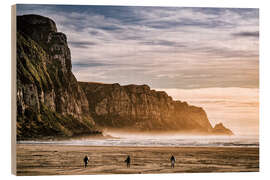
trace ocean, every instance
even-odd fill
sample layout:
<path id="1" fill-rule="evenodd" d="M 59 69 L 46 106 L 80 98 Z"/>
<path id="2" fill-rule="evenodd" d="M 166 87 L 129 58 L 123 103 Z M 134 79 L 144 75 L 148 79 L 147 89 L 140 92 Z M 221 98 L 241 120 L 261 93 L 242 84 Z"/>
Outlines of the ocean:
<path id="1" fill-rule="evenodd" d="M 186 135 L 188 136 L 180 135 L 158 135 L 126 134 L 122 134 L 113 133 L 104 138 L 83 137 L 81 138 L 73 138 L 66 140 L 37 140 L 17 141 L 17 144 L 42 144 L 67 145 L 90 146 L 130 146 L 135 147 L 133 146 L 144 147 L 259 147 L 259 136 L 248 135 L 236 136 L 238 135 L 230 136 L 194 136 Z"/>

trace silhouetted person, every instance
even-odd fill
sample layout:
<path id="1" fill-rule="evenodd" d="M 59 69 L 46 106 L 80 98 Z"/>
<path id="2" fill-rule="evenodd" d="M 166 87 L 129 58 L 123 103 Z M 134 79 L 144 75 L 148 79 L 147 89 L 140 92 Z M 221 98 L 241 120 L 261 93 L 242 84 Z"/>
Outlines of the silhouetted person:
<path id="1" fill-rule="evenodd" d="M 127 168 L 131 167 L 130 166 L 130 162 L 131 160 L 129 154 L 125 161 L 127 165 Z"/>
<path id="2" fill-rule="evenodd" d="M 88 164 L 89 159 L 87 155 L 86 155 L 83 160 L 84 162 L 84 167 L 86 168 Z"/>
<path id="3" fill-rule="evenodd" d="M 170 159 L 171 163 L 171 168 L 174 168 L 174 165 L 176 161 L 175 157 L 172 155 Z"/>

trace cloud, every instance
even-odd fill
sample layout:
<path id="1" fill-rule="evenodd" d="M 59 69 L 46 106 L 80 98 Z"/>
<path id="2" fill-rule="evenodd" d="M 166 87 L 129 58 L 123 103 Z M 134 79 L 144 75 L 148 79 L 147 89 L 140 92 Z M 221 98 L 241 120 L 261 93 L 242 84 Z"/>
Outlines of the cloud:
<path id="1" fill-rule="evenodd" d="M 73 66 L 82 68 L 98 67 L 111 66 L 115 66 L 119 67 L 121 66 L 125 66 L 125 64 L 108 63 L 102 63 L 102 60 L 98 60 L 100 61 L 96 60 L 95 61 L 93 60 L 87 60 L 79 59 L 81 60 L 77 60 L 74 64 L 73 62 Z"/>
<path id="2" fill-rule="evenodd" d="M 194 8 L 160 7 L 92 6 L 33 5 L 17 5 L 17 14 L 38 14 L 52 18 L 56 23 L 59 31 L 64 32 L 67 36 L 71 52 L 74 74 L 81 81 L 100 81 L 108 83 L 115 82 L 122 84 L 129 84 L 133 83 L 146 84 L 156 88 L 189 88 L 212 87 L 258 87 L 258 73 L 259 63 L 258 38 L 248 38 L 258 36 L 259 28 L 259 9 L 229 8 Z"/>
<path id="3" fill-rule="evenodd" d="M 73 63 L 73 66 L 78 67 L 82 67 L 80 68 L 87 67 L 94 67 L 105 66 L 109 66 L 112 64 L 108 64 L 96 62 L 89 62 L 81 61 L 83 62 L 79 62 Z"/>
<path id="4" fill-rule="evenodd" d="M 88 48 L 89 46 L 93 46 L 98 44 L 93 42 L 87 41 L 68 41 L 68 44 L 74 47 L 81 48 Z"/>
<path id="5" fill-rule="evenodd" d="M 233 33 L 233 36 L 244 37 L 254 37 L 258 38 L 259 36 L 259 31 L 250 32 L 244 31 L 243 32 L 235 33 Z"/>
<path id="6" fill-rule="evenodd" d="M 152 45 L 164 46 L 179 47 L 187 47 L 183 44 L 181 44 L 174 41 L 162 40 L 155 40 L 151 41 L 141 41 L 140 43 L 144 45 L 149 45 L 154 46 Z"/>

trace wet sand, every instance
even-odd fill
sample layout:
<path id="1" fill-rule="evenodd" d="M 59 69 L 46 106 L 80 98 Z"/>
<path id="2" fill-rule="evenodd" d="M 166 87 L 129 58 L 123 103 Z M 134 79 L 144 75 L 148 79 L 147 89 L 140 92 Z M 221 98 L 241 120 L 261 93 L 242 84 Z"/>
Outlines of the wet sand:
<path id="1" fill-rule="evenodd" d="M 243 147 L 104 147 L 82 146 L 54 145 L 43 145 L 17 144 L 17 175 L 67 175 L 72 174 L 76 175 L 83 174 L 108 174 L 149 173 L 163 173 L 204 172 L 250 172 L 259 171 L 259 148 Z M 176 159 L 175 169 L 170 168 L 170 162 L 169 160 L 172 153 Z M 127 155 L 131 155 L 131 167 L 127 168 L 124 162 Z M 88 167 L 84 168 L 83 159 L 86 154 L 90 159 Z"/>

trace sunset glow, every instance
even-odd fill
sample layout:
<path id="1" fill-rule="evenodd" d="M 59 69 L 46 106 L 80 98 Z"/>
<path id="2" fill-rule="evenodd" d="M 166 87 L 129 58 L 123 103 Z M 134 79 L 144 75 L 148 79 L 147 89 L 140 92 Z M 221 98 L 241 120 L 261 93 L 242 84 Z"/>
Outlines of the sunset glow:
<path id="1" fill-rule="evenodd" d="M 221 122 L 231 129 L 235 134 L 240 135 L 259 135 L 259 90 L 254 88 L 255 89 L 245 88 L 205 88 L 203 89 L 159 89 L 165 91 L 176 100 L 186 101 L 191 105 L 199 106 L 204 108 L 207 113 L 209 121 L 210 121 L 213 127 L 216 124 Z"/>

